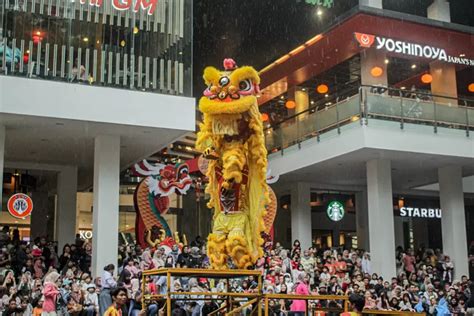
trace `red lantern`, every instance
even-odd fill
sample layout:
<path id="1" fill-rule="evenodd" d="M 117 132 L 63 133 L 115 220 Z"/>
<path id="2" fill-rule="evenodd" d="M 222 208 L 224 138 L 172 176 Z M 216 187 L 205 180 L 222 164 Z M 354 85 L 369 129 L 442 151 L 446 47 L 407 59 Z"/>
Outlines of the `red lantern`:
<path id="1" fill-rule="evenodd" d="M 427 73 L 428 74 L 423 74 L 421 77 L 421 79 L 422 83 L 427 84 L 431 83 L 433 79 L 432 75 Z"/>
<path id="2" fill-rule="evenodd" d="M 261 115 L 261 119 L 263 122 L 267 122 L 269 119 L 269 115 L 266 113 L 262 113 Z"/>
<path id="3" fill-rule="evenodd" d="M 295 101 L 290 100 L 288 101 L 287 101 L 285 105 L 287 109 L 293 109 L 297 106 L 296 105 Z"/>
<path id="4" fill-rule="evenodd" d="M 317 86 L 317 89 L 316 89 L 319 94 L 326 94 L 329 90 L 328 86 L 325 84 L 321 84 Z"/>

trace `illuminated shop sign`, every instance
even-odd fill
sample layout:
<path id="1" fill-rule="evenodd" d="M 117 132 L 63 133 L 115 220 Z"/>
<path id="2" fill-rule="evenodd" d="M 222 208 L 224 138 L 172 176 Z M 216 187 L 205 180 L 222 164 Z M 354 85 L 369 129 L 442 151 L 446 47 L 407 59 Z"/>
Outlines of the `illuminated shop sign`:
<path id="1" fill-rule="evenodd" d="M 442 214 L 442 210 L 439 208 L 433 209 L 435 208 L 421 208 L 405 207 L 401 207 L 400 210 L 400 216 L 405 217 L 409 217 L 430 218 L 441 218 Z"/>
<path id="2" fill-rule="evenodd" d="M 79 235 L 80 239 L 86 240 L 91 239 L 92 239 L 93 235 L 92 231 L 84 230 L 79 230 Z"/>
<path id="3" fill-rule="evenodd" d="M 7 203 L 7 208 L 9 212 L 12 216 L 16 218 L 23 219 L 31 215 L 33 208 L 33 203 L 32 198 L 27 195 L 22 193 L 13 194 L 9 199 Z"/>
<path id="4" fill-rule="evenodd" d="M 332 8 L 334 5 L 334 0 L 306 0 L 304 1 L 308 4 L 322 6 L 328 8 Z"/>
<path id="5" fill-rule="evenodd" d="M 111 1 L 113 8 L 120 11 L 128 10 L 132 7 L 133 12 L 138 12 L 141 10 L 146 11 L 149 15 L 153 15 L 156 9 L 159 0 L 105 0 L 107 1 Z M 101 7 L 103 4 L 103 0 L 80 0 L 80 4 L 84 4 L 89 1 L 89 6 Z"/>
<path id="6" fill-rule="evenodd" d="M 338 201 L 331 201 L 328 205 L 327 210 L 327 214 L 329 218 L 333 221 L 339 221 L 343 219 L 345 212 L 344 207 L 342 203 Z"/>
<path id="7" fill-rule="evenodd" d="M 463 65 L 474 66 L 474 60 L 472 59 L 448 55 L 444 49 L 427 45 L 423 45 L 379 36 L 355 32 L 354 35 L 360 46 L 364 48 L 371 48 L 375 43 L 375 48 L 378 50 L 384 50 L 395 53 L 410 56 L 420 57 L 428 59 L 436 60 Z"/>

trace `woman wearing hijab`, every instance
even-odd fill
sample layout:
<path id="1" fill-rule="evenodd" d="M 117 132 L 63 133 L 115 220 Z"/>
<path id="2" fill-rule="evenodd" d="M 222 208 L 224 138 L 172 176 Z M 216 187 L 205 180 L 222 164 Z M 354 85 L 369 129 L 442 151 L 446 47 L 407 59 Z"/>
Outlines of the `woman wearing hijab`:
<path id="1" fill-rule="evenodd" d="M 42 291 L 43 296 L 44 300 L 42 311 L 42 316 L 56 316 L 56 304 L 59 293 L 59 290 L 57 284 L 58 280 L 60 276 L 56 271 L 51 271 L 45 278 L 44 287 Z"/>
<path id="2" fill-rule="evenodd" d="M 309 282 L 309 277 L 307 274 L 303 273 L 298 275 L 298 277 L 295 292 L 296 295 L 310 295 Z M 293 302 L 291 306 L 291 312 L 293 312 L 293 315 L 300 316 L 304 316 L 306 313 L 306 301 L 304 300 L 293 300 Z"/>

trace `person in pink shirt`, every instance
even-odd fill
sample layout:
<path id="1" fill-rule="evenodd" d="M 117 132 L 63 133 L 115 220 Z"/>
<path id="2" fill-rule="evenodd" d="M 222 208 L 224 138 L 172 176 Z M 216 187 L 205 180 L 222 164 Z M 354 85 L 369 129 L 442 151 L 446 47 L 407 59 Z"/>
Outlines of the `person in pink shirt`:
<path id="1" fill-rule="evenodd" d="M 404 267 L 405 271 L 407 274 L 408 275 L 414 272 L 415 272 L 415 262 L 416 262 L 414 254 L 412 249 L 409 249 L 406 254 L 403 255 L 402 260 Z"/>
<path id="2" fill-rule="evenodd" d="M 56 309 L 56 303 L 59 292 L 57 285 L 57 282 L 60 276 L 55 270 L 46 275 L 44 285 L 42 292 L 44 299 L 42 316 L 57 316 Z"/>
<path id="3" fill-rule="evenodd" d="M 296 286 L 295 293 L 293 294 L 302 295 L 310 295 L 309 278 L 309 276 L 305 273 L 298 275 L 298 280 Z M 294 314 L 292 315 L 301 316 L 305 315 L 306 311 L 306 301 L 304 300 L 293 300 L 290 310 Z"/>

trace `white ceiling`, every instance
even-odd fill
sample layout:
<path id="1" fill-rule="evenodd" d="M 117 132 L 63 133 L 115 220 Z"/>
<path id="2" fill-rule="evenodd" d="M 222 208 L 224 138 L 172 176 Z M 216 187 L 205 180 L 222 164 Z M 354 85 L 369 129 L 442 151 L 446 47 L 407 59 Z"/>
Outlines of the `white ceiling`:
<path id="1" fill-rule="evenodd" d="M 148 156 L 165 147 L 170 143 L 187 133 L 186 131 L 171 129 L 101 123 L 19 115 L 1 114 L 0 123 L 5 125 L 6 129 L 5 162 L 8 162 L 8 166 L 14 168 L 16 163 L 30 163 L 60 165 L 74 165 L 78 167 L 79 176 L 78 180 L 80 190 L 92 186 L 93 172 L 93 165 L 94 137 L 101 134 L 112 135 L 121 135 L 121 154 L 120 165 L 123 170 L 135 162 Z"/>
<path id="2" fill-rule="evenodd" d="M 284 183 L 302 181 L 323 184 L 339 186 L 366 186 L 366 161 L 374 159 L 387 159 L 391 160 L 392 168 L 392 184 L 394 190 L 408 190 L 417 187 L 438 182 L 437 169 L 444 166 L 451 165 L 459 165 L 463 167 L 463 177 L 474 175 L 474 166 L 473 159 L 458 157 L 416 153 L 364 148 L 344 155 L 338 156 L 289 173 L 281 176 L 279 182 Z"/>

